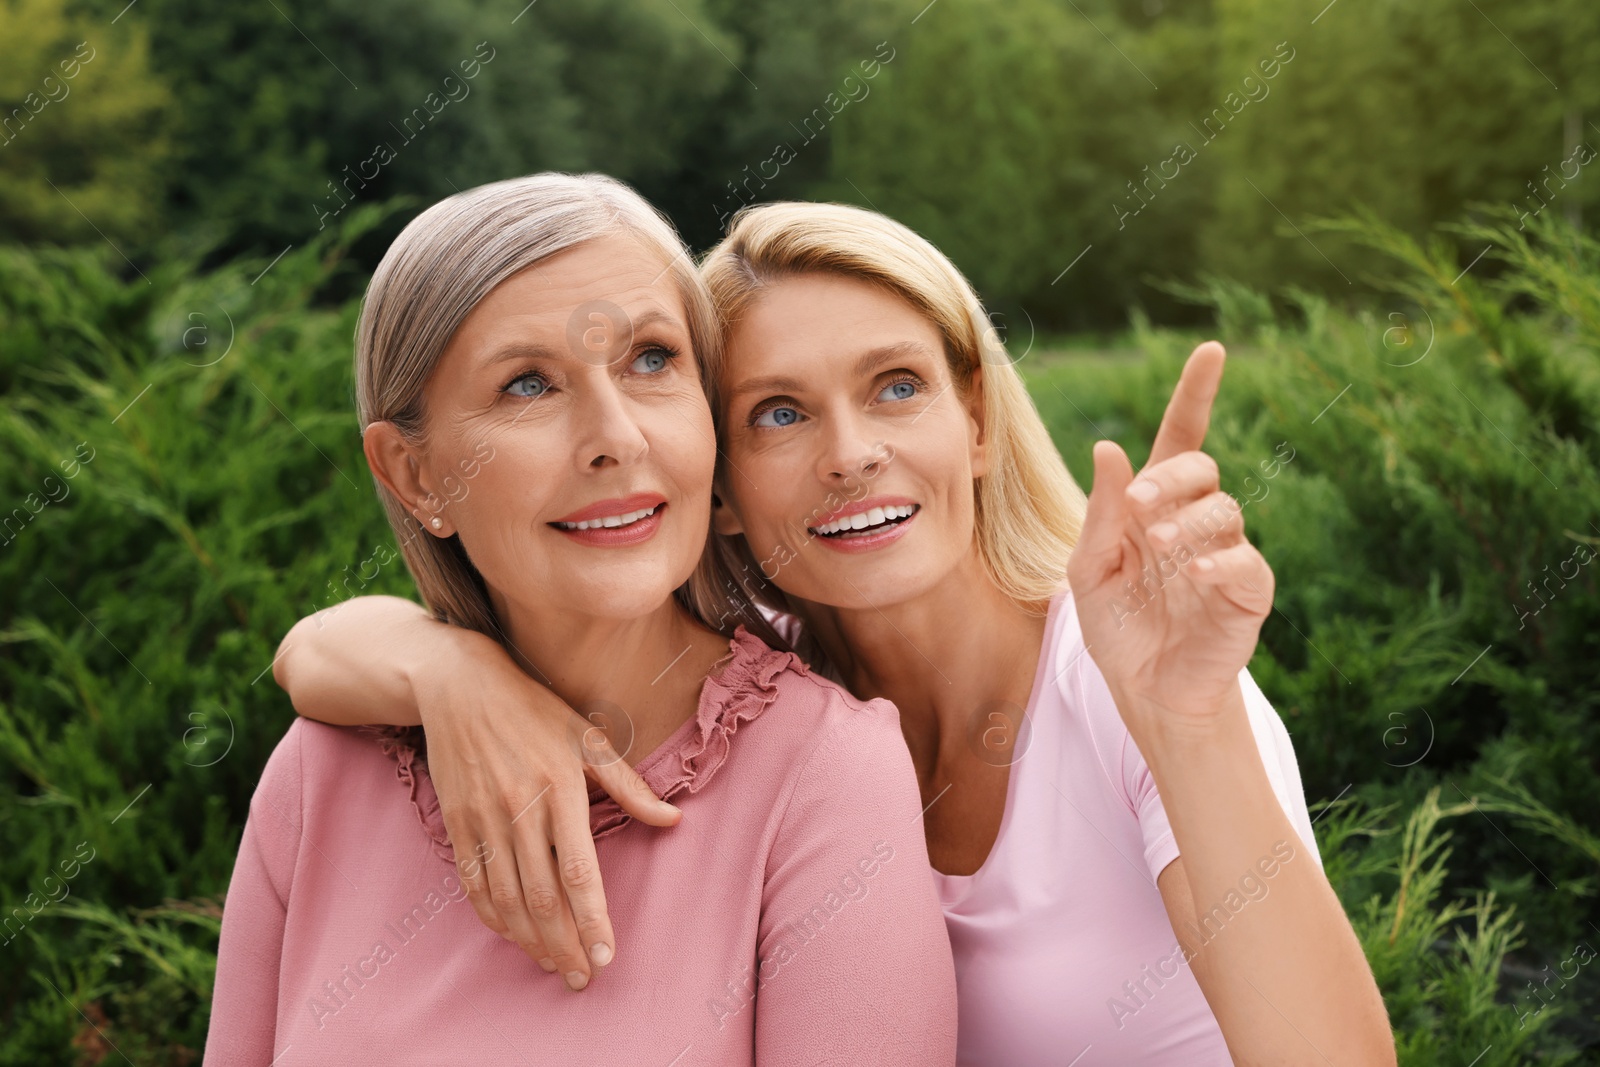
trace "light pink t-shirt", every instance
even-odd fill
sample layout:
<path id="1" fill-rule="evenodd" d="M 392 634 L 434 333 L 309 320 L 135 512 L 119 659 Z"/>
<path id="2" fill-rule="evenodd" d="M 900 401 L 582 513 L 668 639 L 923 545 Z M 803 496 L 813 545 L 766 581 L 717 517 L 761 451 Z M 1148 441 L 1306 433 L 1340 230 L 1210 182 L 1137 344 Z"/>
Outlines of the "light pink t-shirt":
<path id="1" fill-rule="evenodd" d="M 1099 670 L 1085 650 L 1071 593 L 1065 589 L 1053 599 L 1027 716 L 1031 737 L 1020 731 L 999 835 L 983 866 L 970 877 L 933 872 L 956 959 L 959 1004 L 958 1063 L 994 1067 L 1053 1067 L 1139 1064 L 1145 1067 L 1226 1067 L 1232 1063 L 1212 1012 L 1183 957 L 1156 885 L 1157 876 L 1179 853 L 1149 769 L 1124 725 Z M 1294 862 L 1320 863 L 1290 739 L 1279 717 L 1245 670 L 1240 676 L 1252 727 L 1269 779 L 1300 840 L 1287 842 Z M 1230 913 L 1211 919 L 1204 936 L 1225 936 Z M 1245 888 L 1259 900 L 1272 884 L 1258 874 Z"/>
<path id="2" fill-rule="evenodd" d="M 672 1065 L 951 1065 L 955 1047 L 955 981 L 947 936 L 929 880 L 915 775 L 891 703 L 857 700 L 741 629 L 730 644 L 730 660 L 704 684 L 697 713 L 636 768 L 651 788 L 683 809 L 680 825 L 665 830 L 636 823 L 595 791 L 590 816 L 618 946 L 617 959 L 578 994 L 481 924 L 463 891 L 425 762 L 402 741 L 298 718 L 271 756 L 257 788 L 226 899 L 205 1064 L 209 1067 L 296 1067 L 335 1064 Z"/>

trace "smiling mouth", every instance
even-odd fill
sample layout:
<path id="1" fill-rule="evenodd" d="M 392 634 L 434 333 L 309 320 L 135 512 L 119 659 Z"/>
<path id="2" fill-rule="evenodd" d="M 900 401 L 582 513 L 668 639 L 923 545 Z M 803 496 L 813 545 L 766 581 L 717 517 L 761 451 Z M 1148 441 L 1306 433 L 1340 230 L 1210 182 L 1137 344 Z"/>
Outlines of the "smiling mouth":
<path id="1" fill-rule="evenodd" d="M 636 510 L 613 516 L 608 516 L 577 522 L 554 522 L 549 524 L 558 529 L 572 531 L 606 528 L 621 528 L 633 525 L 653 515 L 666 505 L 663 503 L 647 509 Z"/>
<path id="2" fill-rule="evenodd" d="M 808 529 L 813 535 L 832 539 L 847 540 L 853 537 L 870 535 L 903 523 L 920 510 L 920 505 L 878 507 Z"/>

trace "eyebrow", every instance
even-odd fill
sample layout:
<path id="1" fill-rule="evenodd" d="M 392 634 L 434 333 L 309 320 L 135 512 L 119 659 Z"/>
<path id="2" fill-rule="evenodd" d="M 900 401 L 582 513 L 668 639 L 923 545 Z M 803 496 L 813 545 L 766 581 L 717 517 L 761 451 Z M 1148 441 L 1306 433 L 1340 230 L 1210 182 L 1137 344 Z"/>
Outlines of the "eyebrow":
<path id="1" fill-rule="evenodd" d="M 559 358 L 559 352 L 546 346 L 526 341 L 513 341 L 497 348 L 482 361 L 484 365 L 490 366 L 509 361 L 527 359 L 552 359 Z"/>
<path id="2" fill-rule="evenodd" d="M 869 349 L 856 359 L 849 370 L 852 377 L 862 377 L 886 363 L 911 356 L 927 356 L 932 353 L 928 345 L 917 341 L 902 341 Z M 805 390 L 805 383 L 798 379 L 782 375 L 771 375 L 747 379 L 739 383 L 730 393 L 730 400 L 751 393 L 778 392 L 797 392 Z"/>
<path id="3" fill-rule="evenodd" d="M 530 359 L 561 359 L 572 354 L 549 346 L 525 340 L 513 340 L 496 348 L 482 359 L 482 365 L 491 366 L 515 360 Z M 676 317 L 658 308 L 653 308 L 630 320 L 632 332 L 635 337 L 643 330 L 661 324 L 681 330 L 685 329 Z"/>

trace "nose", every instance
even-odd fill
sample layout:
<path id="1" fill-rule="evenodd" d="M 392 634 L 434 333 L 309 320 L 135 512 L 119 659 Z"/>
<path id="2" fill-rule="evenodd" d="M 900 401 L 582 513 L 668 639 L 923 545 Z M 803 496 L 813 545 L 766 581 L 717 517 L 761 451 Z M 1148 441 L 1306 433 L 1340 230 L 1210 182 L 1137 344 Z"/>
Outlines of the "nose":
<path id="1" fill-rule="evenodd" d="M 830 484 L 846 482 L 854 478 L 873 475 L 877 472 L 879 452 L 867 438 L 863 422 L 852 413 L 840 413 L 828 416 L 827 429 L 819 436 L 822 443 L 816 472 L 821 480 Z"/>
<path id="2" fill-rule="evenodd" d="M 575 413 L 573 461 L 580 470 L 590 470 L 611 465 L 628 465 L 639 462 L 649 452 L 649 443 L 637 419 L 634 405 L 622 392 L 614 376 L 604 366 L 591 369 L 593 373 L 585 376 Z"/>

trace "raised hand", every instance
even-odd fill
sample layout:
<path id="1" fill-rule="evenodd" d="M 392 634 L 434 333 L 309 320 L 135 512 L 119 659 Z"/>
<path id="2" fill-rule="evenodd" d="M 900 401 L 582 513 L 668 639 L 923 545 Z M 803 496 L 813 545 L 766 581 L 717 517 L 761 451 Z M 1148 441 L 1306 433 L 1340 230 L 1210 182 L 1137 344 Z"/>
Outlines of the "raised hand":
<path id="1" fill-rule="evenodd" d="M 1094 482 L 1080 539 L 1069 564 L 1069 579 L 1088 652 L 1105 677 L 1136 740 L 1149 731 L 1205 725 L 1238 704 L 1238 675 L 1253 654 L 1261 625 L 1271 609 L 1274 583 L 1270 566 L 1245 537 L 1240 505 L 1220 489 L 1218 465 L 1201 451 L 1226 356 L 1221 344 L 1207 341 L 1191 354 L 1165 413 L 1148 465 L 1135 477 L 1126 454 L 1112 441 L 1099 441 L 1094 448 Z"/>

